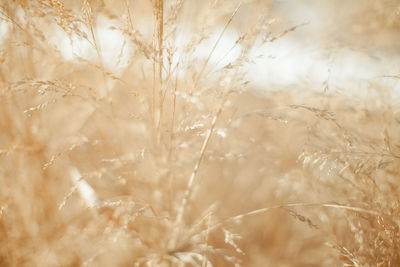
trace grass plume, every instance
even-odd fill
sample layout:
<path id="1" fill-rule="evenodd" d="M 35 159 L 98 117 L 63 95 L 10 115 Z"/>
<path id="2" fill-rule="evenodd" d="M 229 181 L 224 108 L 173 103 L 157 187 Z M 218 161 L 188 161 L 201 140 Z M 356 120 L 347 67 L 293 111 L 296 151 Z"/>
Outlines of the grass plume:
<path id="1" fill-rule="evenodd" d="M 399 78 L 398 73 L 387 73 L 368 82 L 369 95 L 333 86 L 335 76 L 330 74 L 319 91 L 300 79 L 293 86 L 271 90 L 272 85 L 258 86 L 248 77 L 252 64 L 265 56 L 257 54 L 289 37 L 298 38 L 297 32 L 312 25 L 313 21 L 294 22 L 281 14 L 280 4 L 271 0 L 229 1 L 160 0 L 144 1 L 72 1 L 52 0 L 48 1 L 5 1 L 0 4 L 0 216 L 0 266 L 364 266 L 399 266 L 400 183 L 399 105 L 395 88 L 384 87 L 375 79 L 388 79 L 395 84 Z M 368 41 L 370 46 L 386 49 L 396 42 L 400 27 L 397 1 L 369 1 L 365 8 L 349 5 L 341 18 L 346 22 L 324 32 L 338 35 L 337 46 L 329 43 L 330 52 L 342 46 L 365 52 L 362 42 L 373 34 L 376 42 Z M 334 0 L 323 5 L 335 13 Z M 347 21 L 353 22 L 354 28 L 344 30 Z"/>

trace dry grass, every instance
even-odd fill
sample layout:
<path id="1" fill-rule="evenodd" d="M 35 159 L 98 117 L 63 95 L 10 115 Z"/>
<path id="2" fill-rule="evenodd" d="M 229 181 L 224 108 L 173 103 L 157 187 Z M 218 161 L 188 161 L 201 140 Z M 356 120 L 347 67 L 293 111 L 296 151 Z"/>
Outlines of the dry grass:
<path id="1" fill-rule="evenodd" d="M 283 20 L 273 20 L 273 1 L 127 1 L 72 1 L 4 1 L 0 7 L 1 26 L 7 29 L 0 42 L 0 266 L 340 266 L 399 266 L 400 182 L 399 106 L 387 88 L 377 88 L 374 99 L 308 91 L 299 83 L 296 88 L 273 92 L 252 88 L 245 75 L 246 66 L 251 63 L 254 49 L 285 37 L 302 25 L 286 25 Z M 358 23 L 361 10 L 376 24 L 358 30 L 357 34 L 376 32 L 398 32 L 399 15 L 391 9 L 379 8 L 379 1 L 370 1 L 371 10 L 360 9 L 352 18 Z M 225 57 L 214 53 L 221 39 L 232 28 L 242 33 L 231 49 L 240 48 L 241 54 L 226 66 L 215 65 L 210 59 Z M 107 27 L 120 34 L 123 41 L 113 66 L 109 66 L 98 31 L 101 21 L 107 21 Z M 78 50 L 80 43 L 88 46 L 87 50 L 68 57 L 61 51 L 60 40 L 65 40 Z M 218 34 L 205 58 L 197 58 L 196 49 L 209 40 L 214 32 Z M 351 38 L 359 40 L 360 36 L 350 32 Z"/>

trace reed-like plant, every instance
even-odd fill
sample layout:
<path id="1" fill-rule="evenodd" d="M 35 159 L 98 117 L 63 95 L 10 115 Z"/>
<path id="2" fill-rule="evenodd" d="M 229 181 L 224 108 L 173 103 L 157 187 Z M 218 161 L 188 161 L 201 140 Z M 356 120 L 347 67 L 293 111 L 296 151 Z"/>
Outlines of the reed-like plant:
<path id="1" fill-rule="evenodd" d="M 46 1 L 2 1 L 0 9 L 0 266 L 342 266 L 399 266 L 400 183 L 398 178 L 400 160 L 398 103 L 395 96 L 374 87 L 375 99 L 337 94 L 327 87 L 323 93 L 307 89 L 301 81 L 290 89 L 256 88 L 247 75 L 248 67 L 260 57 L 259 49 L 295 33 L 299 27 L 307 27 L 307 22 L 292 25 L 287 17 L 280 18 L 272 1 L 216 1 L 172 0 L 128 1 L 50 0 Z M 391 13 L 390 29 L 394 29 L 396 14 Z M 111 36 L 119 49 L 108 48 Z M 373 17 L 383 27 L 390 22 Z"/>

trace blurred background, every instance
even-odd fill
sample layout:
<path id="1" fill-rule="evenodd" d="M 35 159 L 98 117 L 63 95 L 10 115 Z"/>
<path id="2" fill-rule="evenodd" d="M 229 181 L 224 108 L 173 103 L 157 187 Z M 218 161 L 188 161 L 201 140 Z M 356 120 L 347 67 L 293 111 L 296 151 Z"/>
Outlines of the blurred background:
<path id="1" fill-rule="evenodd" d="M 384 76 L 398 76 L 400 71 L 399 44 L 400 34 L 400 2 L 396 0 L 340 0 L 336 1 L 302 0 L 278 0 L 261 2 L 268 14 L 271 28 L 276 30 L 267 38 L 280 37 L 252 51 L 253 60 L 247 67 L 249 80 L 255 87 L 265 90 L 278 90 L 295 86 L 300 82 L 305 86 L 318 91 L 348 93 L 361 96 L 367 94 L 370 87 L 384 87 L 399 93 L 400 89 L 396 79 Z M 126 1 L 96 1 L 93 6 L 100 14 L 96 19 L 95 31 L 104 62 L 112 71 L 120 72 L 133 54 L 132 47 L 126 46 L 126 36 L 116 29 L 120 26 L 120 19 L 127 19 L 123 11 L 126 7 Z M 249 9 L 250 1 L 242 1 L 242 5 L 236 17 L 224 34 L 210 60 L 214 65 L 223 66 L 234 60 L 240 53 L 240 45 L 232 47 L 249 23 Z M 96 58 L 96 53 L 88 41 L 75 37 L 73 43 L 65 32 L 53 27 L 50 39 L 53 45 L 59 49 L 65 58 L 71 60 L 77 57 L 89 59 Z M 134 18 L 135 25 L 146 38 L 151 38 L 153 27 L 152 14 L 150 1 L 135 1 L 130 4 L 131 13 Z M 204 41 L 196 50 L 194 56 L 205 60 L 227 21 L 221 20 L 215 23 L 208 40 Z M 179 40 L 184 40 L 188 32 L 183 24 L 191 24 L 186 20 L 181 18 L 181 30 L 175 38 L 176 44 L 179 48 Z M 0 27 L 3 43 L 11 33 L 10 24 L 1 19 Z M 226 6 L 233 6 L 239 2 L 224 1 Z M 187 9 L 201 9 L 201 4 L 192 5 Z M 66 1 L 66 6 L 73 6 L 78 2 Z M 175 64 L 179 59 L 179 54 L 175 53 Z M 23 16 L 21 9 L 19 15 Z M 189 11 L 186 16 L 191 16 Z M 101 11 L 107 12 L 101 15 Z"/>

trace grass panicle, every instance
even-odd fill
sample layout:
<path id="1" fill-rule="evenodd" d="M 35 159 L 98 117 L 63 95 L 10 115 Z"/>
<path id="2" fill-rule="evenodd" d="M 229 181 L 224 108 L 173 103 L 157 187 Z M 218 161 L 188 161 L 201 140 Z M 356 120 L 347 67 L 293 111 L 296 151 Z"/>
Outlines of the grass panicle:
<path id="1" fill-rule="evenodd" d="M 397 88 L 399 73 L 386 73 L 378 77 L 372 77 L 359 88 L 340 88 L 335 85 L 334 52 L 344 48 L 376 57 L 372 49 L 384 49 L 396 55 L 399 29 L 399 5 L 396 1 L 358 0 L 338 5 L 332 0 L 315 6 L 322 12 L 331 12 L 340 17 L 319 35 L 331 59 L 326 80 L 315 84 L 302 78 L 285 88 L 273 84 L 257 85 L 252 79 L 253 63 L 276 59 L 262 52 L 290 42 L 307 42 L 300 37 L 317 23 L 312 19 L 298 22 L 286 3 L 271 0 L 227 1 L 162 0 L 142 1 L 52 0 L 48 1 L 2 1 L 0 8 L 0 266 L 341 266 L 400 266 L 400 181 L 399 106 Z M 393 89 L 382 85 L 377 78 L 394 84 Z"/>

